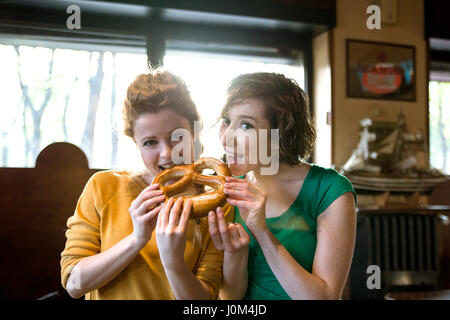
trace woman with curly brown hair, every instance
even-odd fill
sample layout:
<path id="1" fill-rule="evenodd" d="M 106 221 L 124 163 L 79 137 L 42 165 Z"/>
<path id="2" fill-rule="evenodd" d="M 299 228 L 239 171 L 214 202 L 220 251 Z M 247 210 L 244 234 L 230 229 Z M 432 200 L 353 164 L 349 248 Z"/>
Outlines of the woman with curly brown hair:
<path id="1" fill-rule="evenodd" d="M 222 122 L 220 136 L 233 177 L 227 178 L 224 191 L 228 196 L 227 202 L 235 207 L 235 223 L 226 224 L 222 209 L 209 213 L 209 225 L 212 240 L 218 249 L 224 251 L 223 281 L 220 293 L 221 299 L 339 299 L 342 294 L 351 263 L 356 231 L 355 194 L 351 183 L 336 171 L 305 162 L 311 151 L 315 136 L 306 95 L 296 83 L 280 74 L 269 73 L 242 74 L 230 82 L 227 101 L 222 111 Z M 263 172 L 268 166 L 267 161 L 263 161 L 267 149 L 271 150 L 270 159 L 280 162 L 276 169 L 268 174 Z M 274 133 L 280 137 L 272 147 L 261 150 L 261 145 L 271 143 Z M 252 130 L 257 140 L 248 139 Z M 271 132 L 262 136 L 259 132 Z"/>
<path id="2" fill-rule="evenodd" d="M 85 295 L 86 299 L 215 299 L 218 295 L 222 273 L 223 254 L 214 247 L 209 236 L 207 218 L 195 220 L 189 219 L 192 204 L 189 200 L 182 208 L 182 197 L 177 201 L 170 200 L 163 206 L 164 197 L 156 184 L 152 184 L 153 178 L 160 172 L 174 165 L 174 156 L 191 163 L 194 157 L 195 123 L 200 121 L 196 107 L 183 80 L 169 72 L 159 70 L 146 74 L 139 75 L 128 88 L 123 110 L 125 125 L 125 134 L 133 139 L 142 158 L 145 170 L 139 174 L 123 170 L 109 170 L 96 173 L 91 177 L 78 201 L 74 215 L 67 221 L 66 246 L 61 255 L 61 270 L 62 284 L 73 298 Z M 189 136 L 181 142 L 189 141 L 187 148 L 176 148 L 178 141 L 173 139 L 174 133 L 181 130 Z M 225 211 L 231 211 L 231 206 L 226 204 Z"/>

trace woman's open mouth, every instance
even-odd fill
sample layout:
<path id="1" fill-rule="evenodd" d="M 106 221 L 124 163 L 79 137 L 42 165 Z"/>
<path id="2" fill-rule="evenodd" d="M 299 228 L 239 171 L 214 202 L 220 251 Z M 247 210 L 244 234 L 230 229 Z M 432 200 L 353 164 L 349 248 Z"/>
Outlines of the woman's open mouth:
<path id="1" fill-rule="evenodd" d="M 158 165 L 158 168 L 162 171 L 173 167 L 176 165 L 173 163 L 165 163 L 167 164 L 162 164 Z"/>

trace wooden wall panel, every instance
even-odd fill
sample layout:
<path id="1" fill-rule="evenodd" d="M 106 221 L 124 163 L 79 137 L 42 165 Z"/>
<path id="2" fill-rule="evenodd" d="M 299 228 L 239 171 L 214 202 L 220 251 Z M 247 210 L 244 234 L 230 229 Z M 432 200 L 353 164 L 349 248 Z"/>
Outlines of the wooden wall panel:
<path id="1" fill-rule="evenodd" d="M 65 244 L 65 233 L 67 219 L 73 214 L 78 198 L 90 176 L 99 170 L 88 168 L 86 158 L 81 150 L 76 146 L 66 143 L 56 143 L 43 150 L 37 160 L 36 168 L 0 168 L 0 253 L 0 271 L 0 299 L 35 299 L 57 290 L 63 297 L 65 293 L 60 284 L 60 256 Z"/>

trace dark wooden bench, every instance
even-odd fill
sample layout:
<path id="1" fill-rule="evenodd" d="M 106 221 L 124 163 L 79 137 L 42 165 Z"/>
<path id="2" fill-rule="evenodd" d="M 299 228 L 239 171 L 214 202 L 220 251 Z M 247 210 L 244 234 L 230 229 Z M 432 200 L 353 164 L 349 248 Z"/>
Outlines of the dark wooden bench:
<path id="1" fill-rule="evenodd" d="M 67 143 L 55 143 L 46 147 L 38 156 L 35 168 L 0 168 L 0 253 L 0 264 L 1 268 L 0 283 L 0 299 L 7 299 L 67 298 L 68 296 L 60 283 L 60 256 L 65 244 L 65 233 L 67 219 L 73 214 L 78 199 L 87 181 L 99 169 L 89 169 L 86 157 L 82 151 L 74 145 Z"/>

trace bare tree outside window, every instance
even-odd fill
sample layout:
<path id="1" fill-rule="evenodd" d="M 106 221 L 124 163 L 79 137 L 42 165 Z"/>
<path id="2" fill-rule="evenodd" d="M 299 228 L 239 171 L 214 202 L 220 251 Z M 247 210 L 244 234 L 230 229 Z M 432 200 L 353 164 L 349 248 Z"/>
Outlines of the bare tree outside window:
<path id="1" fill-rule="evenodd" d="M 97 53 L 91 52 L 90 55 L 90 66 L 95 65 L 95 72 L 90 77 L 88 81 L 89 87 L 89 93 L 88 112 L 81 143 L 82 148 L 86 155 L 88 159 L 91 159 L 93 154 L 93 148 L 94 132 L 100 96 L 104 73 L 103 68 L 103 64 L 104 52 Z"/>
<path id="2" fill-rule="evenodd" d="M 0 38 L 0 68 L 3 72 L 0 76 L 0 93 L 4 99 L 0 111 L 0 165 L 4 167 L 33 167 L 40 151 L 52 142 L 66 141 L 79 146 L 87 156 L 91 168 L 112 168 L 136 166 L 138 155 L 133 158 L 134 153 L 129 152 L 135 145 L 126 137 L 120 138 L 123 129 L 121 119 L 121 110 L 127 87 L 138 74 L 147 72 L 147 58 L 145 54 L 94 50 L 90 51 L 58 48 L 57 43 L 52 47 L 2 43 Z"/>
<path id="3" fill-rule="evenodd" d="M 40 82 L 32 84 L 24 82 L 22 75 L 21 60 L 21 54 L 18 46 L 13 46 L 17 54 L 18 68 L 18 75 L 24 104 L 23 105 L 23 129 L 25 140 L 25 159 L 36 159 L 39 152 L 40 152 L 41 132 L 41 122 L 43 114 L 47 108 L 53 92 L 53 88 L 51 82 L 53 79 L 53 73 L 54 57 L 55 49 L 51 50 L 48 63 L 48 72 L 45 79 Z M 31 115 L 32 121 L 32 128 L 25 124 L 27 115 Z"/>
<path id="4" fill-rule="evenodd" d="M 113 65 L 113 70 L 111 84 L 111 108 L 110 119 L 112 132 L 111 133 L 111 143 L 112 147 L 111 158 L 111 166 L 116 168 L 117 162 L 118 136 L 117 119 L 114 115 L 116 114 L 116 96 L 117 92 L 116 91 L 116 53 L 113 53 L 112 57 Z"/>

